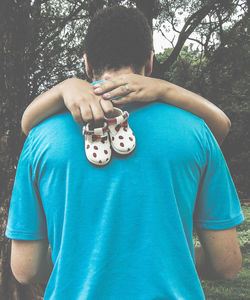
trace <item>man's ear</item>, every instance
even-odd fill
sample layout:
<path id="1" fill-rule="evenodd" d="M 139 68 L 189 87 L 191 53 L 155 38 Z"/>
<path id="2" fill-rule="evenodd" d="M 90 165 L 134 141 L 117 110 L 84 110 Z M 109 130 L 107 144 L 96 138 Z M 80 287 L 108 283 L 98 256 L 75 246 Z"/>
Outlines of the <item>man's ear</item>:
<path id="1" fill-rule="evenodd" d="M 154 53 L 155 52 L 151 51 L 150 58 L 146 61 L 144 74 L 146 75 L 144 76 L 150 76 L 152 72 L 153 65 L 153 61 Z"/>
<path id="2" fill-rule="evenodd" d="M 93 70 L 90 64 L 89 64 L 87 55 L 85 52 L 84 57 L 85 67 L 87 75 L 92 81 L 93 78 Z"/>

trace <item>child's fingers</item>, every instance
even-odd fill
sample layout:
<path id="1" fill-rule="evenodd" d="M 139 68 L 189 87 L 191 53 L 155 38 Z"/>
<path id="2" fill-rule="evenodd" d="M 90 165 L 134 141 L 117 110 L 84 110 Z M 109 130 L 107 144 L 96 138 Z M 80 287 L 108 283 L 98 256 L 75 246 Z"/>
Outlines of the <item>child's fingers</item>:
<path id="1" fill-rule="evenodd" d="M 71 109 L 71 113 L 75 121 L 79 124 L 85 123 L 84 122 L 84 121 L 82 117 L 81 112 L 79 107 L 74 107 L 72 108 Z"/>
<path id="2" fill-rule="evenodd" d="M 96 127 L 101 127 L 103 126 L 104 118 L 104 112 L 100 104 L 100 101 L 94 103 L 92 103 L 91 106 L 92 113 L 94 122 Z"/>
<path id="3" fill-rule="evenodd" d="M 124 96 L 123 96 L 113 100 L 111 99 L 113 104 L 116 105 L 122 105 L 133 101 L 134 100 L 135 102 L 135 98 L 131 98 L 133 97 L 129 94 Z"/>
<path id="4" fill-rule="evenodd" d="M 103 94 L 113 90 L 119 87 L 123 86 L 125 87 L 126 83 L 127 85 L 126 79 L 122 76 L 119 77 L 110 79 L 95 85 L 94 88 L 94 93 L 97 95 L 103 95 Z"/>
<path id="5" fill-rule="evenodd" d="M 111 101 L 108 101 L 101 99 L 100 104 L 103 110 L 104 114 L 108 114 L 107 115 L 113 112 L 113 105 Z"/>
<path id="6" fill-rule="evenodd" d="M 87 106 L 81 106 L 80 109 L 82 118 L 84 122 L 89 122 L 93 120 L 92 110 L 91 110 L 90 106 L 86 107 Z"/>
<path id="7" fill-rule="evenodd" d="M 105 93 L 102 95 L 103 99 L 111 100 L 112 98 L 121 97 L 122 97 L 132 92 L 133 91 L 129 90 L 123 85 L 123 86 L 118 87 L 107 93 Z"/>

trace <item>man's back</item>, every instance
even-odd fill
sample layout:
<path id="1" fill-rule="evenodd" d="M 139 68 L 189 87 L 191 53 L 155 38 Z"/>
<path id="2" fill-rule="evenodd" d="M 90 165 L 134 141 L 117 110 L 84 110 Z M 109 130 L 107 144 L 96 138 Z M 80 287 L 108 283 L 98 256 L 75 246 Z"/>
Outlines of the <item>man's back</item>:
<path id="1" fill-rule="evenodd" d="M 193 230 L 193 220 L 200 228 L 221 229 L 238 224 L 242 219 L 235 189 L 230 188 L 225 196 L 230 198 L 231 209 L 228 208 L 229 203 L 212 194 L 216 181 L 220 186 L 231 180 L 226 167 L 221 163 L 223 159 L 218 146 L 204 122 L 195 116 L 177 108 L 161 104 L 155 104 L 132 109 L 129 121 L 137 140 L 137 146 L 133 154 L 127 158 L 114 156 L 109 165 L 103 168 L 96 168 L 89 163 L 84 155 L 84 140 L 81 134 L 81 126 L 77 125 L 69 114 L 63 114 L 52 117 L 33 129 L 26 143 L 25 159 L 31 164 L 29 168 L 37 196 L 37 203 L 28 203 L 30 211 L 27 221 L 34 230 L 30 235 L 46 237 L 44 211 L 47 222 L 47 231 L 52 250 L 52 257 L 54 268 L 45 293 L 45 299 L 199 299 L 203 299 L 203 294 L 195 268 L 192 238 Z M 9 234 L 11 236 L 11 224 L 8 224 Z M 219 209 L 214 205 L 221 201 Z M 216 172 L 218 163 L 222 167 Z"/>

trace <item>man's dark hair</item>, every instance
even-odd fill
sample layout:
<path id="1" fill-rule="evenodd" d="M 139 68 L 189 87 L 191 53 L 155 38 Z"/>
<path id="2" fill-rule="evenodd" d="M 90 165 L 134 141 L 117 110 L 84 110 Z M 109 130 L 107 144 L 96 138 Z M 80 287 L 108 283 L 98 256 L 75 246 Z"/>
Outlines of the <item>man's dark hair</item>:
<path id="1" fill-rule="evenodd" d="M 144 15 L 137 8 L 128 8 L 120 6 L 116 6 L 98 11 L 90 23 L 87 32 L 84 45 L 88 60 L 95 73 L 95 76 L 99 76 L 106 70 L 112 69 L 117 70 L 123 67 L 131 67 L 135 73 L 139 73 L 147 60 L 150 56 L 151 50 L 153 50 L 153 45 L 152 32 Z"/>

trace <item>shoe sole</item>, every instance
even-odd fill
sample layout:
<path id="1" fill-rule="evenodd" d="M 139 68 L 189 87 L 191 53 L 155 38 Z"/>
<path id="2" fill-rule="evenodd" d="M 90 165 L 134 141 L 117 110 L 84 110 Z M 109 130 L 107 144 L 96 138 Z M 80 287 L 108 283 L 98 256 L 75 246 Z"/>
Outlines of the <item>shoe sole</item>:
<path id="1" fill-rule="evenodd" d="M 92 165 L 96 166 L 100 166 L 100 167 L 108 165 L 110 163 L 111 159 L 110 160 L 106 162 L 106 161 L 103 163 L 102 164 L 98 163 L 95 162 L 90 160 L 90 159 L 87 158 L 87 159 Z"/>
<path id="2" fill-rule="evenodd" d="M 130 154 L 135 150 L 136 146 L 135 144 L 134 147 L 128 152 L 124 152 L 116 150 L 112 145 L 112 149 L 117 153 L 121 155 L 126 155 Z"/>

